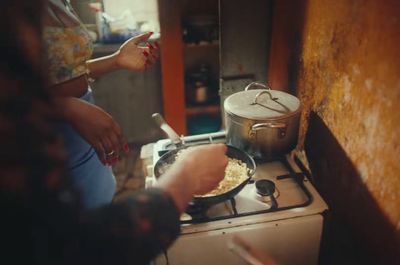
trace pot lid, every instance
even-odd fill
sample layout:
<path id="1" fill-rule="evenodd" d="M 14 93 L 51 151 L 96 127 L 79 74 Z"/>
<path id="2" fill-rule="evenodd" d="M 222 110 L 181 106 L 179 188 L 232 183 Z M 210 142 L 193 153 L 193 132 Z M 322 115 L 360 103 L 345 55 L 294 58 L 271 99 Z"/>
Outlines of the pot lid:
<path id="1" fill-rule="evenodd" d="M 242 91 L 231 95 L 224 101 L 224 109 L 228 112 L 240 117 L 251 119 L 256 119 L 260 120 L 273 118 L 281 118 L 295 114 L 300 108 L 300 102 L 298 98 L 285 92 L 276 90 L 254 89 L 255 90 Z"/>

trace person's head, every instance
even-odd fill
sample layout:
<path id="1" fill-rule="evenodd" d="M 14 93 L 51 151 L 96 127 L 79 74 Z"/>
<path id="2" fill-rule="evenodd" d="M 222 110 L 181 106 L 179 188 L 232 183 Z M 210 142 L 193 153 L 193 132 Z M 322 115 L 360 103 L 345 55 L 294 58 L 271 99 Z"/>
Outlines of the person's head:
<path id="1" fill-rule="evenodd" d="M 41 54 L 41 35 L 42 13 L 44 1 L 42 0 L 0 0 L 0 22 L 1 42 L 0 42 L 2 53 L 0 54 L 1 72 L 9 70 L 9 74 L 15 74 L 12 72 L 16 72 L 20 73 L 28 68 L 34 73 L 40 68 Z M 18 71 L 14 68 L 19 68 Z"/>

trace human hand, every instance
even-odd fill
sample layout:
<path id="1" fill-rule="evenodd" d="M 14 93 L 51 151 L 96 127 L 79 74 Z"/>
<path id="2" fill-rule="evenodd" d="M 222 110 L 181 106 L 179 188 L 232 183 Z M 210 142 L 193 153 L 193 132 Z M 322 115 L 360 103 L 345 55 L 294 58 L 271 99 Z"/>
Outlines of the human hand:
<path id="1" fill-rule="evenodd" d="M 188 148 L 181 153 L 175 162 L 178 166 L 182 166 L 186 168 L 188 173 L 185 177 L 186 184 L 192 186 L 194 193 L 199 195 L 204 194 L 214 189 L 224 177 L 226 167 L 228 162 L 228 158 L 226 155 L 227 148 L 225 144 L 210 144 L 208 145 L 204 145 Z"/>
<path id="2" fill-rule="evenodd" d="M 210 191 L 215 188 L 224 177 L 228 159 L 226 155 L 227 148 L 225 144 L 208 144 L 210 145 L 205 145 L 193 147 L 183 150 L 175 162 L 164 175 L 159 178 L 156 185 L 171 195 L 175 202 L 179 211 L 183 212 L 192 198 L 194 194 L 203 194 Z"/>
<path id="3" fill-rule="evenodd" d="M 152 65 L 157 60 L 159 55 L 158 48 L 158 43 L 155 41 L 154 45 L 147 43 L 146 47 L 139 47 L 138 45 L 143 42 L 146 42 L 153 33 L 149 32 L 131 38 L 122 44 L 117 54 L 117 63 L 119 67 L 130 70 L 137 71 L 143 71 Z"/>
<path id="4" fill-rule="evenodd" d="M 75 98 L 71 98 L 64 111 L 67 119 L 77 131 L 89 144 L 93 146 L 100 160 L 106 165 L 113 165 L 118 161 L 119 155 L 119 150 L 123 149 L 125 153 L 128 152 L 129 148 L 120 127 L 108 113 L 96 106 Z"/>

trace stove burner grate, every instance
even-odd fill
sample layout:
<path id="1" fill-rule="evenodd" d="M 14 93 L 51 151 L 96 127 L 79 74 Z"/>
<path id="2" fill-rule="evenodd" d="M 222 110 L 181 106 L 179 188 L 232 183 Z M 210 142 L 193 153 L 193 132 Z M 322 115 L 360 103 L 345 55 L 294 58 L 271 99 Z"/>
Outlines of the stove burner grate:
<path id="1" fill-rule="evenodd" d="M 281 162 L 288 170 L 289 174 L 276 177 L 276 180 L 282 180 L 288 178 L 294 179 L 307 198 L 305 202 L 289 206 L 279 207 L 275 197 L 268 195 L 264 197 L 270 196 L 271 206 L 269 209 L 249 212 L 238 212 L 235 199 L 233 197 L 230 202 L 232 207 L 232 211 L 230 214 L 212 217 L 208 217 L 207 213 L 212 206 L 204 207 L 197 207 L 189 206 L 186 212 L 192 218 L 189 220 L 181 220 L 181 224 L 191 224 L 208 222 L 212 221 L 223 220 L 236 217 L 240 217 L 277 211 L 287 210 L 306 206 L 310 205 L 313 200 L 313 196 L 305 186 L 303 182 L 306 177 L 310 178 L 305 170 L 300 160 L 296 157 L 294 157 L 294 161 L 300 168 L 302 172 L 301 173 L 295 172 L 295 171 L 290 164 L 286 156 L 283 156 L 272 159 L 262 160 L 255 158 L 256 165 L 268 162 L 277 161 Z M 210 134 L 205 137 L 198 135 L 183 137 L 182 139 L 186 145 L 192 145 L 222 142 L 225 142 L 225 133 L 219 132 Z M 160 156 L 174 148 L 167 142 L 157 152 L 159 156 Z M 256 181 L 252 180 L 247 184 L 252 185 Z M 273 185 L 266 184 L 272 186 L 271 187 L 276 185 L 272 182 Z"/>
<path id="2" fill-rule="evenodd" d="M 191 217 L 191 219 L 185 220 L 181 220 L 181 223 L 205 222 L 212 220 L 212 218 L 207 217 L 207 212 L 212 205 L 197 205 L 192 203 L 191 202 L 185 212 L 187 214 Z M 233 214 L 229 216 L 232 217 L 238 216 L 238 212 L 236 206 L 236 202 L 235 198 L 234 198 L 229 199 L 232 208 Z"/>

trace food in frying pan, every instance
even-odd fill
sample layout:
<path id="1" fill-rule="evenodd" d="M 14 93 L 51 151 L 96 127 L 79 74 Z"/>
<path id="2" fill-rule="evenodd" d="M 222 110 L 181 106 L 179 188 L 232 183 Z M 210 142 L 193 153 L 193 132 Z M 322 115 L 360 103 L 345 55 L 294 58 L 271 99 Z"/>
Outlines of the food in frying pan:
<path id="1" fill-rule="evenodd" d="M 231 190 L 240 184 L 248 178 L 248 169 L 246 163 L 240 160 L 232 158 L 229 158 L 228 164 L 225 170 L 225 176 L 223 180 L 219 183 L 218 187 L 204 195 L 196 195 L 196 197 L 205 197 L 214 196 L 222 194 Z"/>
<path id="2" fill-rule="evenodd" d="M 248 168 L 246 163 L 238 159 L 233 158 L 229 158 L 227 166 L 225 170 L 225 176 L 223 180 L 219 183 L 218 187 L 211 191 L 206 194 L 200 195 L 194 195 L 198 198 L 216 196 L 227 192 L 233 189 L 243 182 L 249 177 L 248 174 L 251 169 Z M 165 161 L 161 163 L 159 168 L 155 167 L 159 176 L 167 172 L 172 164 L 179 156 L 182 152 L 182 149 L 173 156 L 173 160 L 170 162 L 165 162 Z"/>

